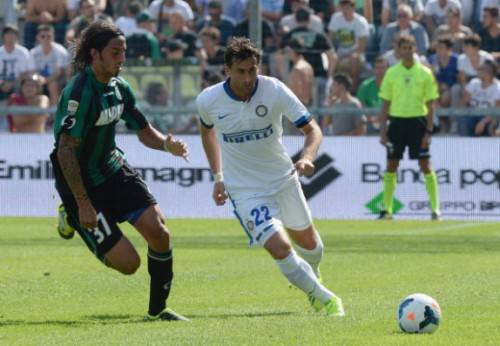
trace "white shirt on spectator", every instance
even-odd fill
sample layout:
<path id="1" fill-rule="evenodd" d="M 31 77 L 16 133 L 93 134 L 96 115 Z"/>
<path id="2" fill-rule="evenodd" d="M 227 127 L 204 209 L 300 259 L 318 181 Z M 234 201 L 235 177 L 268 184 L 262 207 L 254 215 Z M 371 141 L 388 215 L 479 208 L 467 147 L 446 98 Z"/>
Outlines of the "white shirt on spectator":
<path id="1" fill-rule="evenodd" d="M 481 80 L 478 78 L 473 78 L 466 86 L 466 91 L 470 94 L 471 98 L 469 105 L 470 107 L 485 108 L 494 108 L 499 100 L 500 102 L 500 81 L 495 78 L 490 86 L 483 88 Z"/>
<path id="2" fill-rule="evenodd" d="M 30 54 L 33 60 L 34 65 L 34 69 L 44 77 L 48 77 L 54 74 L 58 70 L 62 68 L 66 68 L 69 64 L 69 54 L 65 47 L 55 42 L 52 42 L 52 49 L 50 53 L 46 56 L 43 52 L 42 46 L 38 45 L 31 50 Z"/>
<path id="3" fill-rule="evenodd" d="M 460 54 L 458 60 L 457 68 L 459 72 L 463 72 L 467 77 L 473 77 L 477 76 L 477 71 L 472 64 L 470 60 L 466 54 Z M 480 59 L 480 64 L 478 65 L 483 65 L 484 61 L 489 60 L 494 61 L 494 59 L 492 55 L 485 51 L 481 50 L 479 51 Z"/>
<path id="4" fill-rule="evenodd" d="M 308 27 L 311 30 L 322 33 L 324 32 L 323 24 L 321 18 L 314 14 L 311 14 Z M 295 14 L 291 14 L 287 15 L 282 18 L 279 24 L 281 28 L 287 27 L 290 31 L 296 28 L 297 27 L 297 23 L 295 18 Z"/>
<path id="5" fill-rule="evenodd" d="M 461 12 L 461 3 L 456 0 L 448 0 L 444 8 L 439 5 L 439 0 L 429 0 L 425 6 L 424 13 L 427 16 L 432 17 L 435 25 L 438 26 L 446 23 L 447 14 L 449 9 L 454 8 L 458 8 Z"/>
<path id="6" fill-rule="evenodd" d="M 24 47 L 16 43 L 14 50 L 10 53 L 6 51 L 5 46 L 0 46 L 0 79 L 7 80 L 16 80 L 21 74 L 25 72 L 34 70 L 34 66 L 33 61 L 30 55 L 28 50 Z"/>
<path id="7" fill-rule="evenodd" d="M 137 24 L 135 18 L 133 18 L 125 16 L 121 16 L 115 20 L 115 25 L 123 32 L 125 36 L 129 36 L 130 35 L 134 32 L 137 27 Z"/>
<path id="8" fill-rule="evenodd" d="M 165 2 L 162 0 L 154 0 L 149 6 L 149 11 L 153 17 L 157 20 L 159 15 L 161 6 L 163 5 L 162 13 L 167 14 L 177 12 L 181 14 L 186 21 L 190 21 L 194 19 L 194 15 L 190 6 L 185 1 L 181 0 L 174 0 L 174 6 L 170 7 L 165 6 L 162 4 Z"/>
<path id="9" fill-rule="evenodd" d="M 347 21 L 341 12 L 336 12 L 331 18 L 327 29 L 331 32 L 335 32 L 335 39 L 338 43 L 337 53 L 341 56 L 348 55 L 357 49 L 359 37 L 369 37 L 369 27 L 368 23 L 364 17 L 356 13 L 354 15 L 353 20 Z"/>

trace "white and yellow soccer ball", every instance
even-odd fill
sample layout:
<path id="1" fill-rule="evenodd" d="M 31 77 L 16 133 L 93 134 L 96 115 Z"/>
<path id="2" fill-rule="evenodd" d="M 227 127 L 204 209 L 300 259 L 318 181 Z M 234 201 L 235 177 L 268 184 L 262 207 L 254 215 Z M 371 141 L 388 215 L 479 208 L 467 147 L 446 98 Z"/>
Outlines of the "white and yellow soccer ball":
<path id="1" fill-rule="evenodd" d="M 408 333 L 432 333 L 438 328 L 441 320 L 441 309 L 436 300 L 426 294 L 416 293 L 404 298 L 399 305 L 397 315 L 399 325 L 402 331 Z"/>

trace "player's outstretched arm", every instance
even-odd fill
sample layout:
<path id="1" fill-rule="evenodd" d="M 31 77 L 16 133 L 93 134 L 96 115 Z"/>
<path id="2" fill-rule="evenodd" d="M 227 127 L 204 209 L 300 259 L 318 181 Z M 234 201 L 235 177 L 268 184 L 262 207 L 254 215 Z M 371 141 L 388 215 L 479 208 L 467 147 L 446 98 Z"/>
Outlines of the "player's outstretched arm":
<path id="1" fill-rule="evenodd" d="M 174 138 L 171 134 L 164 135 L 149 124 L 145 128 L 138 131 L 137 135 L 140 141 L 146 146 L 153 149 L 166 151 L 169 152 L 175 156 L 179 156 L 183 157 L 187 161 L 189 161 L 189 150 L 187 144 L 182 141 L 182 140 Z"/>
<path id="2" fill-rule="evenodd" d="M 81 145 L 81 140 L 62 133 L 60 137 L 57 153 L 57 158 L 66 181 L 78 205 L 79 217 L 80 225 L 86 228 L 93 228 L 97 226 L 97 217 L 96 212 L 89 198 L 82 179 L 80 166 L 76 154 L 76 149 Z"/>
<path id="3" fill-rule="evenodd" d="M 299 129 L 305 134 L 305 138 L 304 149 L 303 147 L 301 158 L 296 162 L 295 167 L 299 175 L 311 176 L 314 172 L 315 168 L 313 162 L 315 159 L 320 145 L 323 137 L 321 130 L 316 122 L 313 118 L 311 121 Z"/>

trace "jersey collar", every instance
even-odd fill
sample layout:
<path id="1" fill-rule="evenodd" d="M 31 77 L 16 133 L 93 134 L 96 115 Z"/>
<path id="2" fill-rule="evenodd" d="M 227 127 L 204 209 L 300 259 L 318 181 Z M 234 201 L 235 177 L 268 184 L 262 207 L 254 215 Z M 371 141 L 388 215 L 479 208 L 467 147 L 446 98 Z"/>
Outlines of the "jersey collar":
<path id="1" fill-rule="evenodd" d="M 229 78 L 224 82 L 223 87 L 227 95 L 232 99 L 236 101 L 245 102 L 245 101 L 241 99 L 236 95 L 233 92 L 230 87 L 230 78 Z M 247 102 L 249 102 L 256 92 L 257 90 L 259 79 L 259 77 L 257 77 L 255 85 L 250 97 Z"/>

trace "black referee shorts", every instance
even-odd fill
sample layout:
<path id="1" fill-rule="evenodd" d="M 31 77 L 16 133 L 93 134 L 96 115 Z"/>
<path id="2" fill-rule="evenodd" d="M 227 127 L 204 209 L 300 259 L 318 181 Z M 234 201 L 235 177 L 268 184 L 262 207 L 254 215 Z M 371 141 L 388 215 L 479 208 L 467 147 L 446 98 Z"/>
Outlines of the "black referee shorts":
<path id="1" fill-rule="evenodd" d="M 56 184 L 56 188 L 67 211 L 69 224 L 76 229 L 90 250 L 103 262 L 106 253 L 113 248 L 123 235 L 117 224 L 129 220 L 131 213 L 145 209 L 156 202 L 143 180 L 133 168 L 126 164 L 105 182 L 94 187 L 86 186 L 88 195 L 97 213 L 98 225 L 95 229 L 86 229 L 79 224 L 78 209 L 77 204 L 63 175 L 54 152 L 51 156 Z"/>
<path id="2" fill-rule="evenodd" d="M 430 158 L 430 153 L 429 148 L 422 148 L 422 139 L 426 133 L 426 117 L 420 117 L 407 118 L 393 117 L 389 117 L 388 137 L 389 141 L 392 145 L 387 145 L 387 159 L 403 159 L 403 154 L 407 146 L 409 147 L 409 159 L 416 160 Z"/>

